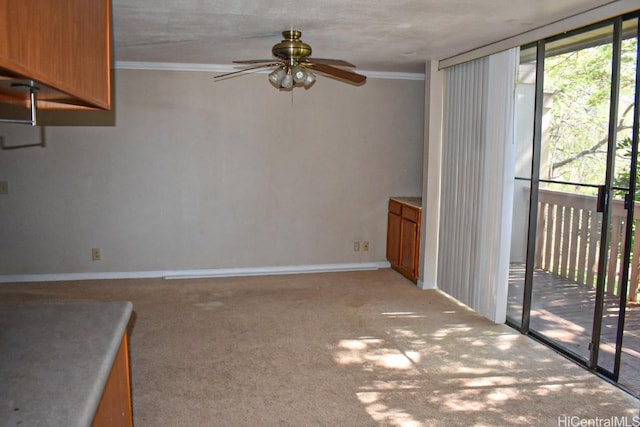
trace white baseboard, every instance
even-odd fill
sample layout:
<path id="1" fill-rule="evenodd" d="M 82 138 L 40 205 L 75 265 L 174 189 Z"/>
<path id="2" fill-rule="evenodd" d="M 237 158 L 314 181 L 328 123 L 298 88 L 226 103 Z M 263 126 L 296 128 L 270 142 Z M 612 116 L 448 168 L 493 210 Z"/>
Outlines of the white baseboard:
<path id="1" fill-rule="evenodd" d="M 429 290 L 438 289 L 436 284 L 433 282 L 429 281 L 425 282 L 422 280 L 418 280 L 417 285 L 418 288 L 424 290 Z"/>
<path id="2" fill-rule="evenodd" d="M 59 281 L 90 280 L 123 279 L 148 278 L 180 279 L 195 278 L 231 277 L 246 276 L 272 275 L 318 273 L 375 270 L 382 268 L 389 268 L 390 264 L 386 261 L 380 262 L 332 264 L 288 266 L 242 268 L 207 269 L 191 270 L 156 271 L 121 272 L 75 273 L 46 274 L 0 275 L 0 283 L 13 283 Z"/>

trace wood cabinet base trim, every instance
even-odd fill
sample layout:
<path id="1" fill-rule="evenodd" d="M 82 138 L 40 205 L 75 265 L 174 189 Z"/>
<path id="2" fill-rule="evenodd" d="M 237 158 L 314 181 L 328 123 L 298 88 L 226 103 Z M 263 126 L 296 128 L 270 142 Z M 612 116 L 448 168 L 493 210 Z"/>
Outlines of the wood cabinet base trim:
<path id="1" fill-rule="evenodd" d="M 126 332 L 123 337 L 108 378 L 91 427 L 129 427 L 133 426 L 132 402 L 128 342 L 128 335 Z"/>

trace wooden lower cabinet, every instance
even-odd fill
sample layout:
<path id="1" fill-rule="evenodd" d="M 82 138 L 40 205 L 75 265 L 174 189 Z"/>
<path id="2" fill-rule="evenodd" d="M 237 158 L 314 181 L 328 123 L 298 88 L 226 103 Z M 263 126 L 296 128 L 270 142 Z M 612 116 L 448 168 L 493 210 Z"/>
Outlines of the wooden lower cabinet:
<path id="1" fill-rule="evenodd" d="M 125 333 L 122 340 L 107 381 L 91 427 L 131 427 L 133 423 L 130 371 L 128 352 L 128 334 Z"/>
<path id="2" fill-rule="evenodd" d="M 401 216 L 391 212 L 389 212 L 388 217 L 387 244 L 387 258 L 392 265 L 400 265 L 400 253 L 402 220 Z"/>
<path id="3" fill-rule="evenodd" d="M 390 199 L 389 203 L 387 237 L 387 258 L 393 268 L 415 283 L 417 283 L 419 274 L 420 232 L 421 212 L 421 208 L 408 204 L 403 203 L 395 199 Z"/>
<path id="4" fill-rule="evenodd" d="M 412 279 L 417 280 L 418 267 L 417 263 L 418 241 L 418 225 L 415 223 L 404 218 L 402 218 L 401 247 L 400 267 L 410 273 Z"/>

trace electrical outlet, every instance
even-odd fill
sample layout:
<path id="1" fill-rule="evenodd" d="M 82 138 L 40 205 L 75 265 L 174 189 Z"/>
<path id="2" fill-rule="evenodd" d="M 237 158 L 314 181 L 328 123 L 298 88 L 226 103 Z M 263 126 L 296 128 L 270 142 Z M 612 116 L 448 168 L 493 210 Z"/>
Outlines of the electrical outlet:
<path id="1" fill-rule="evenodd" d="M 362 250 L 365 251 L 369 251 L 369 243 L 368 241 L 364 241 L 362 245 Z"/>
<path id="2" fill-rule="evenodd" d="M 360 241 L 356 240 L 354 241 L 353 242 L 353 251 L 360 251 Z"/>
<path id="3" fill-rule="evenodd" d="M 5 180 L 1 180 L 3 181 L 0 181 L 0 195 L 5 195 L 9 194 L 9 182 Z"/>
<path id="4" fill-rule="evenodd" d="M 92 248 L 92 260 L 94 261 L 98 261 L 102 259 L 101 254 L 101 249 L 99 248 Z"/>

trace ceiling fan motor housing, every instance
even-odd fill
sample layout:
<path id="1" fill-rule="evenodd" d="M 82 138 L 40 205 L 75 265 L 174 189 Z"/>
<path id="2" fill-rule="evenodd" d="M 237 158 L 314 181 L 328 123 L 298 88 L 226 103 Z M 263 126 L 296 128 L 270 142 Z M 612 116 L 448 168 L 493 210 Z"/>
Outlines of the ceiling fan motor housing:
<path id="1" fill-rule="evenodd" d="M 300 40 L 301 32 L 294 30 L 289 31 L 284 31 L 283 34 L 284 40 L 272 47 L 272 54 L 276 57 L 285 60 L 291 64 L 301 62 L 299 61 L 311 55 L 312 51 L 310 46 Z"/>

